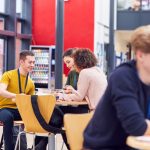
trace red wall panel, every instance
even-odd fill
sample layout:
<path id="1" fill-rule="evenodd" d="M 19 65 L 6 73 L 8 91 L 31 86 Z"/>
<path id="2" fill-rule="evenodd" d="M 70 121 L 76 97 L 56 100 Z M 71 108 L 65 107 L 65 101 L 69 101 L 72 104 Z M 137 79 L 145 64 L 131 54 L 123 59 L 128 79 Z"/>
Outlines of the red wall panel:
<path id="1" fill-rule="evenodd" d="M 32 25 L 33 23 L 32 30 L 33 38 L 32 42 L 34 42 L 31 44 L 38 45 L 51 45 L 55 43 L 54 40 L 55 42 L 55 1 L 53 0 L 33 0 L 33 10 Z"/>
<path id="2" fill-rule="evenodd" d="M 64 49 L 66 49 L 72 47 L 87 47 L 93 50 L 94 32 L 94 0 L 69 0 L 65 2 L 64 3 Z M 55 8 L 56 8 L 55 4 L 55 0 L 33 0 L 33 21 L 32 19 L 33 26 L 32 30 L 33 36 L 33 44 L 38 45 L 55 45 L 55 12 L 56 12 Z M 67 72 L 65 68 L 65 73 Z"/>

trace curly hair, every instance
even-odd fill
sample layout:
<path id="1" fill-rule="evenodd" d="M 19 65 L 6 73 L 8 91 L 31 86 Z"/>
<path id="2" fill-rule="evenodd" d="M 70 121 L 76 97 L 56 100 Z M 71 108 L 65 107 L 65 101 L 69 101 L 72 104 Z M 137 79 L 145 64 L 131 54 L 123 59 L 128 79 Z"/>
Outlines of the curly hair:
<path id="1" fill-rule="evenodd" d="M 75 64 L 79 69 L 83 69 L 92 67 L 96 66 L 97 62 L 97 60 L 95 56 L 91 51 L 90 49 L 86 48 L 76 48 L 76 50 L 74 54 L 73 55 L 74 62 Z"/>

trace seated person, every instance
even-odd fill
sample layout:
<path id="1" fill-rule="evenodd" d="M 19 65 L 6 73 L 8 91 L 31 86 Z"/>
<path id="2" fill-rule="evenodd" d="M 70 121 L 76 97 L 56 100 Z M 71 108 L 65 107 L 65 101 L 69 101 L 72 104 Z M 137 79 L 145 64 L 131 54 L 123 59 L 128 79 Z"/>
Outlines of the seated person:
<path id="1" fill-rule="evenodd" d="M 150 25 L 137 28 L 133 33 L 130 43 L 133 51 L 135 55 L 135 59 L 134 59 L 129 62 L 124 63 L 117 67 L 112 73 L 109 79 L 107 88 L 102 99 L 100 101 L 96 109 L 93 117 L 85 130 L 84 135 L 84 148 L 88 150 L 131 150 L 131 148 L 126 145 L 126 140 L 129 135 L 135 136 L 150 135 L 150 120 L 149 122 L 150 116 Z"/>
<path id="2" fill-rule="evenodd" d="M 75 69 L 74 67 L 74 63 L 73 54 L 75 53 L 76 49 L 77 48 L 70 48 L 68 49 L 64 52 L 63 57 L 64 62 L 66 65 L 70 70 L 69 74 L 67 78 L 66 86 L 63 88 L 65 88 L 69 85 L 71 85 L 76 91 L 77 89 L 77 85 L 79 74 Z M 68 106 L 66 107 L 60 106 L 60 107 L 64 113 L 87 113 L 89 111 L 89 107 L 85 105 L 81 105 L 77 107 L 72 106 Z"/>
<path id="3" fill-rule="evenodd" d="M 100 70 L 100 68 L 96 66 L 97 62 L 97 60 L 95 56 L 89 49 L 85 48 L 76 48 L 76 50 L 73 55 L 74 63 L 75 68 L 78 73 L 79 71 L 79 77 L 77 85 L 77 89 L 76 91 L 73 87 L 69 86 L 66 87 L 66 92 L 70 94 L 66 94 L 60 93 L 58 94 L 59 98 L 68 101 L 72 101 L 70 100 L 77 101 L 81 101 L 84 99 L 86 99 L 89 105 L 89 107 L 91 110 L 95 109 L 101 97 L 102 97 L 107 85 L 107 82 L 106 77 L 102 70 Z"/>
<path id="4" fill-rule="evenodd" d="M 102 96 L 104 92 L 107 85 L 107 82 L 105 74 L 99 69 L 101 68 L 96 67 L 97 61 L 96 57 L 95 56 L 89 49 L 85 48 L 75 48 L 75 52 L 73 55 L 75 69 L 79 72 L 79 77 L 77 87 L 78 90 L 76 90 L 71 86 L 67 86 L 66 88 L 66 92 L 71 94 L 68 94 L 58 93 L 58 96 L 64 100 L 71 100 L 82 101 L 85 97 L 88 102 L 89 106 L 91 110 L 95 109 L 98 102 Z M 63 114 L 68 113 L 83 113 L 87 112 L 89 108 L 87 107 L 80 106 L 76 107 L 70 107 L 60 106 L 59 109 Z M 56 115 L 59 113 L 54 112 L 51 119 L 50 124 L 57 127 L 59 123 L 59 127 L 63 126 L 63 117 L 62 120 L 60 115 Z M 46 145 L 48 141 L 48 139 L 46 138 L 37 138 L 37 139 L 39 143 L 38 145 L 37 143 L 36 150 L 40 150 L 42 147 L 42 150 L 46 150 Z M 64 133 L 62 136 L 65 143 L 68 149 L 70 149 L 68 144 L 67 141 L 66 136 Z M 69 92 L 72 91 L 72 93 Z M 62 126 L 61 124 L 62 122 Z"/>
<path id="5" fill-rule="evenodd" d="M 13 124 L 14 120 L 21 120 L 21 117 L 18 111 L 16 104 L 13 100 L 16 96 L 16 94 L 23 93 L 31 95 L 34 94 L 35 89 L 34 84 L 30 77 L 28 76 L 29 72 L 31 72 L 34 66 L 35 60 L 34 54 L 30 51 L 26 50 L 20 53 L 20 58 L 19 63 L 20 61 L 20 67 L 17 69 L 12 70 L 5 72 L 2 76 L 0 83 L 0 121 L 3 122 L 3 128 L 4 142 L 5 150 L 14 150 L 13 135 Z"/>

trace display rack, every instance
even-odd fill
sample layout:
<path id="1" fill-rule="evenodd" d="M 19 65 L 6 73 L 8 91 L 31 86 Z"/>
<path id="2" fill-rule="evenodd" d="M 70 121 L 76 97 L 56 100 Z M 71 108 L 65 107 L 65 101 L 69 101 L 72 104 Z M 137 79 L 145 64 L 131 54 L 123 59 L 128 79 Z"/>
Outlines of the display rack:
<path id="1" fill-rule="evenodd" d="M 55 46 L 39 46 L 31 45 L 30 48 L 30 50 L 34 53 L 35 57 L 35 66 L 33 70 L 30 75 L 30 76 L 34 82 L 36 88 L 46 88 L 50 89 L 54 88 L 55 82 Z"/>

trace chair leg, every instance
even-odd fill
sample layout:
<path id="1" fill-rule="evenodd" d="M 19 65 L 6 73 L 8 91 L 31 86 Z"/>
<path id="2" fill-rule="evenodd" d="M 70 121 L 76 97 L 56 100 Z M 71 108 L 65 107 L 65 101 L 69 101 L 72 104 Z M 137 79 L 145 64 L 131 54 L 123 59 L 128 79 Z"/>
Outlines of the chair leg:
<path id="1" fill-rule="evenodd" d="M 64 145 L 64 141 L 62 144 L 61 150 L 63 150 Z"/>
<path id="2" fill-rule="evenodd" d="M 3 136 L 3 132 L 2 134 L 0 144 L 0 150 L 2 150 L 2 147 L 4 143 L 3 142 L 4 137 Z"/>
<path id="3" fill-rule="evenodd" d="M 20 139 L 20 133 L 18 133 L 17 140 L 16 139 L 15 149 L 13 150 L 17 150 L 18 143 L 20 145 L 19 141 Z"/>
<path id="4" fill-rule="evenodd" d="M 48 135 L 48 150 L 56 150 L 55 136 L 55 135 L 51 133 L 51 134 Z"/>
<path id="5" fill-rule="evenodd" d="M 50 150 L 50 135 L 48 135 L 48 150 Z"/>
<path id="6" fill-rule="evenodd" d="M 33 134 L 33 150 L 35 150 L 35 140 L 36 136 L 37 135 Z"/>
<path id="7" fill-rule="evenodd" d="M 21 139 L 21 134 L 25 134 L 25 132 L 23 131 L 21 132 L 19 132 L 17 138 L 15 146 L 15 149 L 13 150 L 17 150 L 17 149 L 19 143 L 19 150 L 20 150 L 20 146 L 21 142 L 20 143 Z"/>

